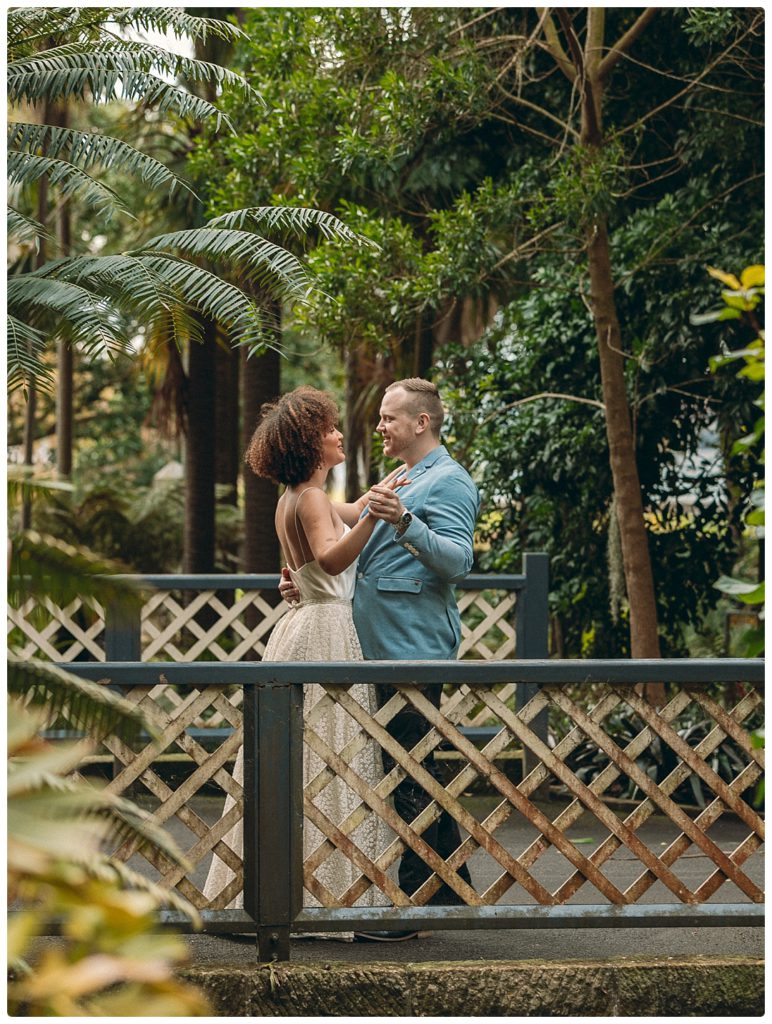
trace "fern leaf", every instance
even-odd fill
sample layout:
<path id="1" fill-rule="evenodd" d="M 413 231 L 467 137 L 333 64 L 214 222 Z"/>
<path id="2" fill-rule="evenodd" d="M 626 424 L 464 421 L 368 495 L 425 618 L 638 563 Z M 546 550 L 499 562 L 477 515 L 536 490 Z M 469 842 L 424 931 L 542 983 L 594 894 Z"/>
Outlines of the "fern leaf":
<path id="1" fill-rule="evenodd" d="M 158 728 L 135 705 L 104 685 L 80 678 L 62 670 L 51 663 L 19 656 L 11 650 L 8 655 L 8 694 L 24 699 L 27 706 L 45 709 L 52 721 L 62 717 L 73 727 L 97 739 L 111 734 L 117 735 L 129 742 L 143 730 L 153 737 L 158 737 Z M 49 771 L 52 767 L 45 763 L 41 766 Z M 76 761 L 65 769 L 69 771 L 76 765 Z"/>
<path id="2" fill-rule="evenodd" d="M 48 158 L 60 157 L 83 170 L 97 166 L 137 177 L 152 188 L 169 186 L 171 191 L 179 185 L 192 193 L 190 186 L 159 161 L 143 153 L 124 141 L 105 135 L 74 130 L 55 126 L 10 122 L 8 130 L 8 146 L 10 150 L 20 150 L 32 153 L 42 150 Z"/>
<path id="3" fill-rule="evenodd" d="M 357 243 L 380 249 L 377 243 L 355 232 L 337 217 L 324 211 L 305 207 L 264 206 L 247 208 L 233 211 L 210 220 L 207 225 L 222 228 L 248 229 L 271 232 L 277 231 L 287 235 L 291 233 L 303 238 L 315 229 L 326 239 L 338 239 Z"/>
<path id="4" fill-rule="evenodd" d="M 51 390 L 54 382 L 53 370 L 42 363 L 40 356 L 46 342 L 42 334 L 15 316 L 7 315 L 7 387 L 11 391 L 28 386 L 33 379 L 42 390 Z"/>
<path id="5" fill-rule="evenodd" d="M 7 229 L 8 237 L 18 242 L 23 242 L 38 238 L 44 238 L 48 241 L 53 241 L 52 237 L 40 222 L 24 214 L 12 207 L 7 206 Z"/>
<path id="6" fill-rule="evenodd" d="M 216 263 L 224 261 L 234 264 L 249 279 L 262 287 L 273 287 L 273 291 L 287 297 L 306 297 L 311 286 L 309 275 L 302 263 L 291 252 L 251 232 L 205 227 L 162 234 L 143 242 L 141 253 L 168 250 L 185 253 L 191 256 L 204 257 Z"/>
<path id="7" fill-rule="evenodd" d="M 106 185 L 67 161 L 40 155 L 10 150 L 7 156 L 7 172 L 10 185 L 29 186 L 46 174 L 49 184 L 58 189 L 65 196 L 77 194 L 89 204 L 108 211 L 116 209 L 133 216 L 115 191 Z"/>
<path id="8" fill-rule="evenodd" d="M 87 549 L 68 544 L 55 537 L 29 530 L 12 536 L 9 589 L 11 599 L 16 603 L 29 597 L 49 597 L 54 603 L 63 606 L 78 598 L 97 602 L 103 606 L 114 604 L 128 613 L 139 608 L 143 601 L 142 592 L 136 583 L 123 577 L 127 568 L 114 561 L 102 558 Z"/>

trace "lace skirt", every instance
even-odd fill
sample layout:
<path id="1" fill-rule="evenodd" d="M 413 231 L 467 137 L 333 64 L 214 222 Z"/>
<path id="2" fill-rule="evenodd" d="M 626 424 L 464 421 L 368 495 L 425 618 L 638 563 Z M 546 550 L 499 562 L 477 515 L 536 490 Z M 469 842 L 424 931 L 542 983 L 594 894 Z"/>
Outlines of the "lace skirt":
<path id="1" fill-rule="evenodd" d="M 354 625 L 349 600 L 330 600 L 318 603 L 304 602 L 286 614 L 276 625 L 266 647 L 263 661 L 363 661 L 363 656 Z M 328 768 L 324 760 L 305 743 L 303 753 L 304 788 L 313 787 L 313 805 L 334 825 L 341 826 L 354 813 L 362 819 L 348 835 L 365 856 L 374 862 L 394 839 L 394 834 L 345 782 L 336 776 L 327 781 Z M 325 746 L 340 754 L 350 743 L 359 748 L 353 757 L 346 757 L 353 771 L 372 789 L 384 775 L 379 745 L 369 738 L 364 740 L 361 728 L 354 718 L 319 685 L 313 684 L 304 689 L 304 714 L 307 729 L 312 730 Z M 311 858 L 318 862 L 313 870 L 315 894 L 305 888 L 304 906 L 320 906 L 338 902 L 362 873 L 340 850 L 334 849 L 319 828 L 306 818 L 304 822 L 303 842 L 304 862 Z M 233 872 L 214 854 L 204 891 L 213 909 L 217 907 L 217 897 L 234 877 Z M 374 687 L 353 684 L 346 692 L 369 714 L 375 714 L 377 707 Z M 353 902 L 354 906 L 386 906 L 391 902 L 378 888 L 371 886 Z M 243 821 L 239 821 L 222 839 L 239 857 L 243 856 Z M 238 754 L 234 770 L 234 780 L 243 785 L 243 748 Z M 228 909 L 243 908 L 243 897 L 240 892 L 228 905 Z M 223 813 L 227 814 L 235 801 L 228 796 Z"/>

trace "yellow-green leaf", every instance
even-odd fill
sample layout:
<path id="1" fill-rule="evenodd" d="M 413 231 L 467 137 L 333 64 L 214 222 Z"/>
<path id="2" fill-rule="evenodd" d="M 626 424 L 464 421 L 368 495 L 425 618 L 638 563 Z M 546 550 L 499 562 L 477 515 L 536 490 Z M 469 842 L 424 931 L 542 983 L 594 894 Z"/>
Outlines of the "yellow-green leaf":
<path id="1" fill-rule="evenodd" d="M 765 282 L 765 269 L 764 265 L 751 265 L 743 270 L 741 274 L 741 281 L 743 289 L 764 286 Z"/>
<path id="2" fill-rule="evenodd" d="M 740 290 L 742 286 L 740 281 L 733 275 L 712 267 L 708 266 L 708 273 L 713 277 L 733 289 Z"/>

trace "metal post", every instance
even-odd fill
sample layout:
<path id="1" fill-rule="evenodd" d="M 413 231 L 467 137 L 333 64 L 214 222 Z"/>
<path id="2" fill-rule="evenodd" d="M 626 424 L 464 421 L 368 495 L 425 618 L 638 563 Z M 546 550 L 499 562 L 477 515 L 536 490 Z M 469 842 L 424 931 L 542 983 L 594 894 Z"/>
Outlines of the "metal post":
<path id="1" fill-rule="evenodd" d="M 246 686 L 244 698 L 244 908 L 256 923 L 258 959 L 262 962 L 290 960 L 290 926 L 302 907 L 303 780 L 302 775 L 302 685 L 290 684 L 278 686 Z"/>
<path id="2" fill-rule="evenodd" d="M 141 606 L 137 603 L 130 604 L 117 600 L 107 604 L 105 608 L 105 625 L 104 638 L 105 658 L 106 662 L 141 662 Z M 112 777 L 116 778 L 124 766 L 118 758 L 114 756 L 112 764 Z M 110 688 L 120 694 L 124 694 L 124 687 L 110 683 Z M 124 793 L 128 796 L 133 796 L 137 786 L 133 783 Z"/>
<path id="3" fill-rule="evenodd" d="M 523 560 L 523 573 L 526 577 L 526 587 L 518 596 L 518 608 L 516 624 L 516 654 L 519 659 L 546 659 L 548 655 L 548 603 L 549 581 L 549 557 L 546 552 L 524 553 Z M 518 683 L 516 689 L 516 707 L 521 709 L 538 691 L 538 685 L 531 683 Z M 547 713 L 546 708 L 531 721 L 531 728 L 546 744 L 548 731 Z M 525 776 L 536 767 L 539 762 L 534 753 L 527 748 L 524 752 L 523 772 Z"/>
<path id="4" fill-rule="evenodd" d="M 141 609 L 138 604 L 131 605 L 118 601 L 108 603 L 105 612 L 105 660 L 109 662 L 119 661 L 136 662 L 141 661 Z"/>

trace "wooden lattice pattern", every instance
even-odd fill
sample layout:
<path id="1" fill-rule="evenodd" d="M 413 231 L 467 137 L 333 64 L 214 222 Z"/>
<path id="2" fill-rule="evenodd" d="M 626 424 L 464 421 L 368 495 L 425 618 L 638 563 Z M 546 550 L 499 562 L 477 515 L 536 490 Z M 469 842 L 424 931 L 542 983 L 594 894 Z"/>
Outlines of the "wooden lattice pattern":
<path id="1" fill-rule="evenodd" d="M 91 660 L 105 661 L 103 641 L 105 628 L 105 613 L 101 605 L 95 600 L 77 598 L 64 607 L 60 607 L 47 598 L 41 600 L 28 599 L 16 607 L 8 606 L 7 631 L 19 655 L 24 658 L 41 658 L 59 661 L 73 661 L 87 657 Z"/>
<path id="2" fill-rule="evenodd" d="M 534 902 L 548 906 L 566 903 L 588 886 L 594 903 L 635 904 L 657 881 L 666 887 L 675 902 L 694 904 L 709 900 L 728 879 L 752 902 L 763 902 L 763 892 L 742 867 L 764 841 L 764 821 L 743 795 L 757 785 L 765 765 L 763 750 L 753 748 L 746 724 L 762 702 L 756 689 L 744 694 L 730 712 L 695 687 L 676 691 L 664 708 L 656 709 L 630 687 L 596 687 L 593 707 L 588 710 L 559 686 L 549 685 L 516 713 L 493 688 L 460 688 L 449 695 L 440 712 L 419 689 L 401 686 L 373 717 L 342 686 L 330 686 L 306 718 L 304 740 L 327 767 L 304 787 L 304 815 L 327 837 L 304 862 L 304 885 L 325 907 L 351 906 L 374 884 L 396 906 L 426 903 L 444 881 L 468 905 Z M 243 866 L 238 851 L 230 850 L 222 840 L 242 812 L 242 792 L 231 776 L 232 762 L 242 738 L 241 712 L 220 686 L 189 691 L 170 709 L 165 686 L 137 688 L 128 695 L 162 728 L 161 740 L 136 752 L 112 738 L 106 743 L 121 768 L 108 787 L 117 793 L 141 785 L 158 802 L 153 816 L 163 824 L 175 815 L 194 835 L 186 856 L 196 869 L 216 850 L 237 876 L 209 906 L 224 907 L 243 886 Z M 320 717 L 336 703 L 360 725 L 360 732 L 339 753 L 329 748 L 314 729 Z M 333 825 L 316 806 L 313 800 L 338 776 L 362 801 L 346 821 Z M 426 844 L 422 834 L 444 809 L 459 823 L 463 842 L 445 862 Z M 360 872 L 348 891 L 336 900 L 315 875 L 334 850 L 340 850 Z M 372 862 L 350 837 L 368 814 L 377 814 L 393 831 L 394 841 Z M 396 814 L 389 797 L 406 774 L 413 777 L 432 798 L 428 805 L 409 825 Z M 390 754 L 397 764 L 372 787 L 353 770 L 352 761 L 371 738 Z M 385 729 L 392 717 L 408 705 L 427 719 L 428 732 L 411 751 L 404 749 Z M 406 846 L 414 850 L 434 872 L 411 898 L 394 882 L 396 865 Z M 230 815 L 209 826 L 193 805 L 203 786 L 213 782 L 238 800 Z M 608 764 L 589 782 L 581 781 L 565 762 L 588 737 L 608 756 Z M 199 908 L 207 905 L 199 886 L 161 855 L 147 854 L 165 885 L 175 886 Z M 529 748 L 541 762 L 517 785 L 498 768 L 497 758 L 516 743 Z M 530 728 L 535 716 L 552 704 L 573 724 L 552 750 Z M 472 707 L 482 703 L 499 729 L 480 750 L 458 729 Z M 424 759 L 442 743 L 451 745 L 460 757 L 460 769 L 444 788 L 427 770 Z M 694 819 L 675 801 L 672 795 L 693 773 L 713 795 Z M 641 801 L 620 818 L 602 799 L 622 774 L 637 784 Z M 157 771 L 158 756 L 174 749 L 184 751 L 196 767 L 175 789 Z M 657 785 L 636 762 L 642 752 L 656 742 L 670 749 L 674 766 Z M 723 812 L 730 810 L 748 831 L 732 851 L 723 850 L 708 833 Z M 206 751 L 189 729 L 215 713 L 234 730 L 214 751 Z M 639 836 L 642 827 L 654 813 L 664 814 L 679 832 L 664 850 L 653 849 Z M 605 838 L 586 856 L 565 833 L 584 816 L 590 816 L 605 829 Z M 500 800 L 478 821 L 460 798 L 481 777 Z M 709 762 L 727 737 L 742 754 L 743 765 L 730 781 L 720 778 Z M 556 888 L 546 889 L 534 868 L 548 850 L 558 851 L 567 863 L 567 874 Z M 693 748 L 679 735 L 679 720 L 693 703 L 713 725 Z M 539 833 L 521 849 L 513 849 L 502 839 L 502 826 L 513 813 L 521 814 Z M 610 714 L 622 707 L 636 716 L 641 731 L 621 747 L 605 727 Z M 496 866 L 494 879 L 469 886 L 457 872 L 481 848 Z M 708 874 L 690 889 L 677 872 L 678 860 L 693 849 L 709 862 Z M 549 779 L 560 781 L 571 797 L 551 818 L 534 797 Z M 621 887 L 603 870 L 618 849 L 639 867 L 633 880 Z M 117 852 L 124 860 L 136 852 L 129 843 Z"/>
<path id="3" fill-rule="evenodd" d="M 288 608 L 283 601 L 275 607 L 266 600 L 263 591 L 234 591 L 232 604 L 223 600 L 222 591 L 210 590 L 184 592 L 190 597 L 186 603 L 180 591 L 156 590 L 144 605 L 141 616 L 141 638 L 142 660 L 184 662 L 202 659 L 223 661 L 260 660 L 272 629 Z M 79 599 L 61 609 L 47 599 L 39 604 L 31 599 L 8 611 L 8 631 L 16 630 L 17 644 L 25 657 L 39 657 L 68 662 L 84 655 L 95 660 L 104 661 L 104 610 L 95 602 L 89 604 Z M 458 657 L 501 660 L 515 655 L 514 615 L 517 597 L 512 591 L 459 591 L 458 602 L 462 620 L 462 640 Z"/>

